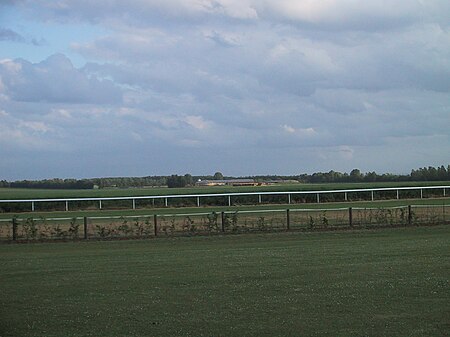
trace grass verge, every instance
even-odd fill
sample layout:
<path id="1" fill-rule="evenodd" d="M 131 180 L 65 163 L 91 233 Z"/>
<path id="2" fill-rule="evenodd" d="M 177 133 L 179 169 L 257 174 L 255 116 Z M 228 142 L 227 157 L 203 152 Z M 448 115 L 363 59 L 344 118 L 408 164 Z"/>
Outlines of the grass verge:
<path id="1" fill-rule="evenodd" d="M 450 330 L 449 308 L 450 226 L 437 226 L 333 233 L 286 233 L 183 238 L 139 241 L 85 242 L 58 244 L 1 245 L 2 268 L 0 275 L 0 336 L 266 336 L 443 336 Z"/>

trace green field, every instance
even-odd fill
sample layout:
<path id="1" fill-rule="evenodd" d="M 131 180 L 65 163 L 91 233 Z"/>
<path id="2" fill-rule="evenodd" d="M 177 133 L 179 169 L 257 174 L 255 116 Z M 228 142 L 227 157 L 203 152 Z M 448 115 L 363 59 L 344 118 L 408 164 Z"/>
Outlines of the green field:
<path id="1" fill-rule="evenodd" d="M 42 217 L 46 218 L 51 217 L 75 217 L 118 216 L 151 215 L 156 214 L 161 215 L 182 213 L 186 214 L 202 212 L 217 212 L 254 211 L 265 210 L 269 211 L 283 209 L 330 209 L 354 207 L 367 208 L 383 208 L 410 205 L 450 205 L 450 197 L 444 198 L 416 199 L 387 200 L 369 201 L 336 202 L 299 204 L 274 204 L 246 205 L 227 207 L 229 206 L 195 207 L 163 207 L 144 209 L 102 209 L 70 211 L 43 211 L 15 213 L 0 213 L 0 219 L 10 219 L 14 217 L 21 219 L 25 219 L 31 217 L 37 218 Z"/>
<path id="2" fill-rule="evenodd" d="M 448 181 L 444 182 L 387 182 L 365 183 L 344 183 L 322 184 L 278 184 L 267 186 L 245 187 L 233 187 L 227 186 L 205 187 L 179 188 L 163 188 L 165 187 L 153 188 L 102 189 L 92 190 L 57 190 L 10 188 L 0 188 L 0 200 L 11 199 L 29 199 L 52 198 L 115 197 L 140 196 L 166 195 L 185 194 L 229 193 L 250 192 L 277 191 L 294 191 L 325 190 L 367 188 L 398 187 L 419 186 L 445 186 L 450 185 Z"/>
<path id="3" fill-rule="evenodd" d="M 269 336 L 445 336 L 450 330 L 450 226 L 437 226 L 330 233 L 286 233 L 103 242 L 85 242 L 54 244 L 0 245 L 2 264 L 0 276 L 0 336 L 55 336 Z"/>

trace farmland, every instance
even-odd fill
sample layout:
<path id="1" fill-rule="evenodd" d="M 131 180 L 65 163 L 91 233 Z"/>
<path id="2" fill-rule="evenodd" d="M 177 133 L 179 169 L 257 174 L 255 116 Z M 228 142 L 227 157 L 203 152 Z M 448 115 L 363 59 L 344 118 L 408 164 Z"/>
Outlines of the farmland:
<path id="1" fill-rule="evenodd" d="M 181 213 L 214 212 L 220 212 L 225 211 L 229 212 L 244 211 L 269 211 L 288 208 L 293 209 L 321 209 L 325 208 L 329 209 L 338 208 L 358 207 L 363 208 L 381 208 L 403 206 L 410 204 L 427 206 L 428 205 L 450 205 L 450 197 L 444 198 L 422 199 L 394 200 L 366 201 L 339 202 L 335 202 L 308 204 L 272 204 L 228 206 L 214 206 L 192 207 L 160 207 L 149 209 L 101 209 L 103 210 L 94 209 L 70 211 L 42 211 L 19 213 L 0 213 L 0 219 L 9 219 L 14 216 L 25 219 L 31 216 L 36 217 L 71 217 L 120 216 L 143 216 L 157 214 L 164 215 Z"/>
<path id="2" fill-rule="evenodd" d="M 423 186 L 432 186 L 447 185 L 449 182 L 433 182 L 394 182 L 360 183 L 344 183 L 322 184 L 278 184 L 266 186 L 245 187 L 231 186 L 198 187 L 184 188 L 173 188 L 169 189 L 165 187 L 145 188 L 131 188 L 121 189 L 117 188 L 105 189 L 79 190 L 37 189 L 15 188 L 0 188 L 0 200 L 11 199 L 33 199 L 56 198 L 75 198 L 116 197 L 150 196 L 172 194 L 196 194 L 219 193 L 261 192 L 281 191 L 279 192 L 298 191 L 346 189 L 369 188 Z"/>
<path id="3" fill-rule="evenodd" d="M 383 207 L 383 203 L 390 206 L 395 205 L 394 199 L 419 199 L 421 203 L 428 198 L 435 199 L 434 204 L 440 199 L 447 200 L 450 193 L 450 188 L 442 188 L 446 182 L 439 182 L 434 184 L 421 183 L 414 186 L 410 184 L 307 184 L 292 184 L 254 187 L 216 187 L 165 189 L 116 189 L 94 190 L 50 190 L 10 189 L 6 188 L 0 189 L 0 212 L 12 216 L 16 213 L 25 213 L 31 211 L 35 214 L 45 216 L 50 212 L 63 212 L 89 211 L 91 215 L 93 210 L 102 211 L 106 210 L 110 211 L 121 210 L 126 212 L 133 208 L 133 211 L 150 209 L 185 208 L 201 207 L 213 211 L 224 210 L 224 206 L 228 206 L 228 210 L 237 207 L 244 209 L 249 206 L 259 207 L 264 205 L 269 206 L 275 204 L 282 205 L 286 203 L 296 208 L 303 204 L 327 203 L 327 205 L 340 204 L 344 201 L 347 205 L 341 207 L 353 207 L 347 201 L 361 205 L 368 201 L 379 201 L 379 207 Z"/>
<path id="4" fill-rule="evenodd" d="M 0 245 L 2 260 L 0 303 L 0 336 L 11 336 L 234 336 L 442 336 L 450 329 L 449 310 L 450 227 L 445 226 L 325 233 L 285 233 L 104 242 L 82 242 L 58 244 Z"/>

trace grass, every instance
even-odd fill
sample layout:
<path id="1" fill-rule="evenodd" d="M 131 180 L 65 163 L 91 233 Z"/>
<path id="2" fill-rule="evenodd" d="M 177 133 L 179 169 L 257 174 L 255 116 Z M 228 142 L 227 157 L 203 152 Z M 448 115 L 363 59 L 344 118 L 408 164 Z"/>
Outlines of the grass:
<path id="1" fill-rule="evenodd" d="M 338 183 L 316 184 L 279 184 L 268 186 L 246 187 L 219 186 L 213 187 L 172 188 L 170 189 L 164 187 L 146 188 L 108 189 L 86 190 L 68 190 L 46 189 L 6 188 L 0 188 L 0 200 L 11 199 L 28 199 L 51 198 L 114 197 L 145 196 L 187 194 L 229 193 L 250 192 L 277 191 L 297 191 L 320 190 L 348 189 L 359 188 L 405 187 L 410 186 L 434 186 L 449 185 L 448 181 L 444 182 L 385 182 L 363 183 Z"/>
<path id="2" fill-rule="evenodd" d="M 293 233 L 164 239 L 140 241 L 86 242 L 54 244 L 0 245 L 2 264 L 0 276 L 0 336 L 98 336 L 407 336 L 444 336 L 450 329 L 449 302 L 450 226 L 438 226 L 334 233 Z"/>
<path id="3" fill-rule="evenodd" d="M 230 207 L 226 206 L 179 207 L 167 207 L 145 208 L 133 210 L 131 209 L 97 209 L 70 211 L 42 211 L 15 213 L 0 213 L 0 219 L 10 219 L 15 216 L 24 219 L 31 217 L 42 217 L 46 218 L 51 217 L 77 217 L 116 216 L 149 215 L 157 214 L 160 215 L 181 213 L 183 214 L 209 212 L 209 213 L 216 212 L 229 211 L 233 212 L 238 211 L 263 210 L 292 209 L 329 209 L 355 207 L 366 208 L 375 208 L 392 207 L 410 205 L 450 205 L 450 197 L 446 198 L 412 199 L 366 201 L 333 202 L 319 203 L 293 204 L 270 204 L 248 205 L 234 206 Z"/>

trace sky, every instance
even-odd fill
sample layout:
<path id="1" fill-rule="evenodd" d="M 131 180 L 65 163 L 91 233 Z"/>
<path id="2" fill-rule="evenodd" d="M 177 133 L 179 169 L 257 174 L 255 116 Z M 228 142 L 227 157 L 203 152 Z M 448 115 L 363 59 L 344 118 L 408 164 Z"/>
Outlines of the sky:
<path id="1" fill-rule="evenodd" d="M 408 173 L 418 167 L 448 165 L 450 159 L 450 2 L 445 0 L 157 0 L 1 0 L 0 8 L 0 180 L 185 174 L 206 175 L 219 171 L 228 176 L 241 176 L 267 174 L 291 175 L 332 170 L 349 173 L 354 167 L 366 172 Z"/>

